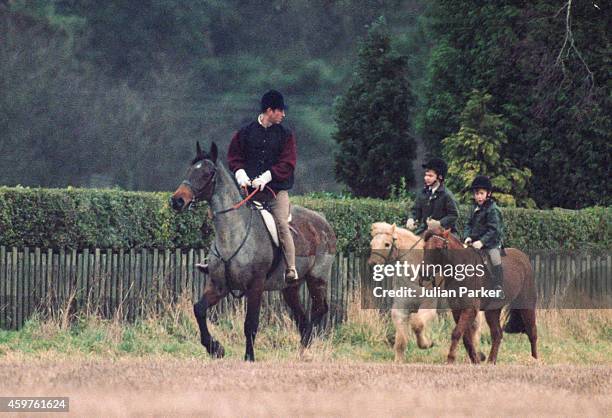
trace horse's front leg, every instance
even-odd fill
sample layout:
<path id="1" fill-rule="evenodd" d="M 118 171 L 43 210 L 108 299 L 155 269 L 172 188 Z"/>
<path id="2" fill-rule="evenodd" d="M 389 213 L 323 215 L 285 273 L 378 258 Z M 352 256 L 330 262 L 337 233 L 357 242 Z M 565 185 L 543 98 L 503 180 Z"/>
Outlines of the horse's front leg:
<path id="1" fill-rule="evenodd" d="M 261 303 L 264 285 L 264 278 L 258 278 L 253 281 L 246 294 L 247 298 L 247 311 L 244 326 L 244 331 L 246 342 L 245 361 L 255 361 L 254 348 L 254 343 L 258 328 Z"/>
<path id="2" fill-rule="evenodd" d="M 224 349 L 222 345 L 212 337 L 208 330 L 206 314 L 207 309 L 217 304 L 227 293 L 219 291 L 215 285 L 208 279 L 205 289 L 201 298 L 194 306 L 194 313 L 200 330 L 201 338 L 201 343 L 212 357 L 217 358 L 222 358 L 224 355 Z"/>
<path id="3" fill-rule="evenodd" d="M 471 325 L 477 313 L 477 310 L 473 308 L 468 308 L 464 309 L 453 309 L 452 312 L 456 325 L 451 335 L 451 346 L 448 354 L 447 361 L 448 365 L 454 363 L 456 359 L 456 354 L 459 342 L 464 334 Z M 473 361 L 473 353 L 469 353 Z"/>

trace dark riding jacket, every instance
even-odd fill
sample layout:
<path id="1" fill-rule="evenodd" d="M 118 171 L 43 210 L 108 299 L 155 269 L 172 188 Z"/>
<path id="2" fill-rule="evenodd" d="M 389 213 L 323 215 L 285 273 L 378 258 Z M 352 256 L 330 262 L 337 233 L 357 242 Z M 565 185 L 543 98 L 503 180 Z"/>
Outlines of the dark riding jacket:
<path id="1" fill-rule="evenodd" d="M 430 187 L 425 187 L 417 196 L 412 211 L 412 216 L 417 224 L 417 228 L 414 232 L 419 235 L 426 230 L 427 226 L 426 222 L 428 218 L 440 221 L 441 226 L 446 229 L 450 228 L 452 232 L 456 232 L 456 227 L 455 225 L 458 215 L 457 205 L 451 192 L 445 189 L 444 185 L 440 184 L 438 188 L 432 193 Z"/>
<path id="2" fill-rule="evenodd" d="M 296 143 L 295 138 L 291 131 L 279 124 L 275 124 L 267 128 L 263 127 L 257 120 L 240 129 L 233 137 L 228 152 L 228 162 L 230 170 L 235 173 L 238 169 L 244 169 L 250 179 L 254 179 L 269 169 L 273 177 L 268 186 L 275 191 L 290 189 L 294 183 L 294 171 L 296 163 Z"/>
<path id="3" fill-rule="evenodd" d="M 470 237 L 474 242 L 480 240 L 483 244 L 484 249 L 500 248 L 502 244 L 503 225 L 503 221 L 500 209 L 492 199 L 487 199 L 482 206 L 475 204 L 472 206 L 470 219 L 465 228 L 464 233 L 465 238 Z"/>

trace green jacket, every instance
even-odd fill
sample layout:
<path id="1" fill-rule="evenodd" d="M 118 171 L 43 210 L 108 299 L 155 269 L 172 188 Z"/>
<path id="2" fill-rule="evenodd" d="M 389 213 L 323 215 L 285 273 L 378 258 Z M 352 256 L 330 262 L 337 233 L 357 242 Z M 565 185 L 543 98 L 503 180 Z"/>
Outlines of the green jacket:
<path id="1" fill-rule="evenodd" d="M 473 205 L 471 211 L 471 216 L 464 230 L 464 238 L 471 237 L 473 242 L 480 240 L 483 244 L 483 248 L 487 249 L 498 248 L 502 246 L 503 222 L 500 209 L 493 200 L 489 199 L 481 206 Z"/>
<path id="2" fill-rule="evenodd" d="M 440 221 L 442 227 L 447 229 L 450 228 L 452 232 L 456 232 L 456 228 L 455 224 L 458 216 L 457 204 L 451 192 L 445 189 L 442 183 L 432 195 L 427 187 L 418 193 L 412 211 L 412 217 L 418 225 L 414 232 L 419 235 L 426 230 L 427 226 L 426 222 L 428 218 Z"/>

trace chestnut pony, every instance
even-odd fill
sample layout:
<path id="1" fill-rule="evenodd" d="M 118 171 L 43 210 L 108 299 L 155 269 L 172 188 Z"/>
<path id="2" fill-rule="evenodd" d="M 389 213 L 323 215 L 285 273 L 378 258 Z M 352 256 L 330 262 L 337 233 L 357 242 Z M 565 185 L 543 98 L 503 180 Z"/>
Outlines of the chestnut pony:
<path id="1" fill-rule="evenodd" d="M 461 286 L 470 290 L 489 289 L 489 278 L 491 274 L 485 267 L 485 275 L 472 274 L 459 281 L 454 277 L 448 277 L 444 280 L 445 289 L 457 293 L 453 296 L 447 298 L 456 324 L 451 336 L 452 340 L 447 359 L 448 364 L 455 362 L 458 342 L 462 337 L 472 363 L 479 363 L 480 359 L 474 345 L 471 333 L 466 331 L 480 310 L 484 310 L 486 320 L 491 332 L 492 342 L 491 350 L 487 361 L 495 364 L 503 335 L 500 319 L 502 308 L 510 304 L 510 317 L 506 328 L 507 332 L 525 332 L 530 340 L 532 358 L 537 358 L 537 334 L 535 308 L 537 298 L 533 270 L 528 256 L 516 248 L 508 248 L 502 260 L 504 275 L 503 286 L 506 299 L 498 299 L 476 295 L 458 295 Z M 447 230 L 436 228 L 426 232 L 424 236 L 425 246 L 424 261 L 426 265 L 478 266 L 484 264 L 483 257 L 480 252 L 471 247 L 465 248 L 462 242 Z"/>

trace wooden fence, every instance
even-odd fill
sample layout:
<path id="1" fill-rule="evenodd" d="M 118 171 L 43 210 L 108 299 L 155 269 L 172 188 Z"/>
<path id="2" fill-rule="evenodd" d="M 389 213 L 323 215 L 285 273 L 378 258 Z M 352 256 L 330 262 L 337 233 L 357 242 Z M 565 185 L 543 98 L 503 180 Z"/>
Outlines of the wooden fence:
<path id="1" fill-rule="evenodd" d="M 194 265 L 205 258 L 205 250 L 172 251 L 144 250 L 118 251 L 107 250 L 59 251 L 23 248 L 0 248 L 0 328 L 18 329 L 36 311 L 46 314 L 68 309 L 72 312 L 93 311 L 105 317 L 119 315 L 122 319 L 131 320 L 148 312 L 158 312 L 166 306 L 184 296 L 194 299 L 203 289 L 207 277 L 194 269 Z M 570 286 L 588 295 L 610 295 L 612 291 L 612 260 L 609 252 L 600 255 L 564 252 L 532 252 L 530 256 L 535 272 L 540 299 L 550 301 L 554 296 L 563 294 Z M 349 304 L 354 297 L 359 304 L 359 292 L 362 281 L 370 277 L 365 257 L 352 254 L 337 254 L 328 288 L 329 311 L 324 320 L 326 326 L 333 326 L 346 318 Z M 279 292 L 267 292 L 264 298 L 262 315 L 287 311 Z M 213 318 L 239 306 L 244 302 L 228 296 L 212 312 Z M 307 308 L 311 305 L 304 285 L 301 291 L 301 297 Z"/>

